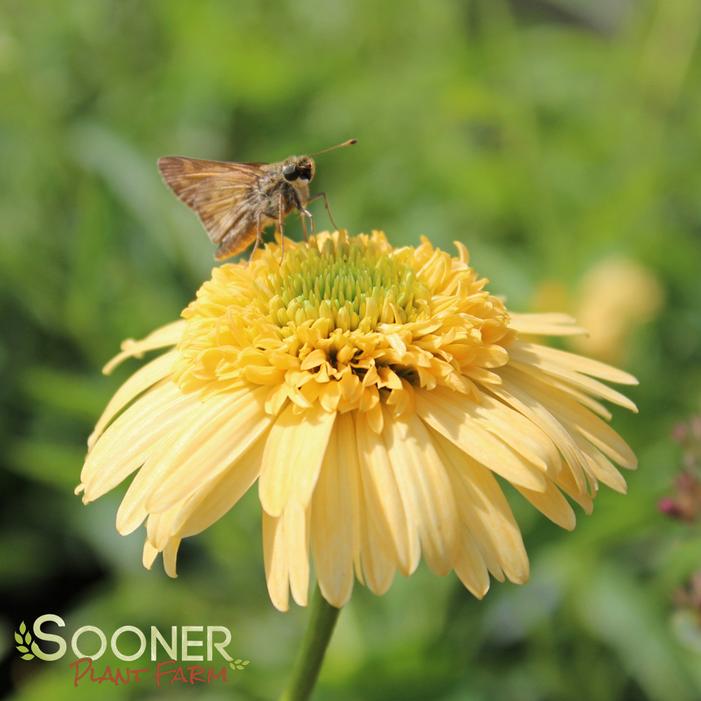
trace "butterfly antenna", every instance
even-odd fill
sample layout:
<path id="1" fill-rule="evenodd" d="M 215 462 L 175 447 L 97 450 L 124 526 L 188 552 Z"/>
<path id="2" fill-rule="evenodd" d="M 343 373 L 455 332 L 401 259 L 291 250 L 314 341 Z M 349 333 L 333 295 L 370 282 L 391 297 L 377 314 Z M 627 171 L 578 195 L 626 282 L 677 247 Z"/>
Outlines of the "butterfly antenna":
<path id="1" fill-rule="evenodd" d="M 353 145 L 357 143 L 357 139 L 353 138 L 343 142 L 327 148 L 318 151 L 311 154 L 312 156 L 316 156 L 330 151 L 349 146 Z"/>

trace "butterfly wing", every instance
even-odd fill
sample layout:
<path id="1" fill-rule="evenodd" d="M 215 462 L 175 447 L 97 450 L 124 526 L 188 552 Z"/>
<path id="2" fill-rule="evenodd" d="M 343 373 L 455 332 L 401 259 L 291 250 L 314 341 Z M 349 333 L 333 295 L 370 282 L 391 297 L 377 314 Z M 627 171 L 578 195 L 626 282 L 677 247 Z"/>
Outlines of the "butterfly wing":
<path id="1" fill-rule="evenodd" d="M 195 211 L 199 217 L 213 243 L 220 244 L 229 232 L 243 224 L 242 218 L 249 218 L 251 205 L 249 203 L 255 185 L 264 171 L 264 163 L 243 163 L 203 160 L 177 156 L 161 157 L 158 162 L 158 168 L 166 184 L 171 188 L 178 198 Z"/>

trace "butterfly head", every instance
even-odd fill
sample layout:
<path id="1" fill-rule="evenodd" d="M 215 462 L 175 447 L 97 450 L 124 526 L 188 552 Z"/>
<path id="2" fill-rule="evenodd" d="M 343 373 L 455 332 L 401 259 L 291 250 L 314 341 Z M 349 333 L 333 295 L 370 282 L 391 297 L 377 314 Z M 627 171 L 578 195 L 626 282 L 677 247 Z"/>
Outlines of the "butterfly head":
<path id="1" fill-rule="evenodd" d="M 298 157 L 291 157 L 284 162 L 282 170 L 282 175 L 287 182 L 294 183 L 299 180 L 303 183 L 307 183 L 312 180 L 315 174 L 315 164 L 313 159 L 308 156 L 300 156 Z"/>

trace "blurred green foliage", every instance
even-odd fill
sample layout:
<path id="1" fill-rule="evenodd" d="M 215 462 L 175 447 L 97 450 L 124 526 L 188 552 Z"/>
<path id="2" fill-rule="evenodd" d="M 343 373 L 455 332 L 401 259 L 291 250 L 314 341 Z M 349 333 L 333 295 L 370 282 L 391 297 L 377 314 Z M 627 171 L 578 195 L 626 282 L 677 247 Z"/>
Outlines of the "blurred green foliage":
<path id="1" fill-rule="evenodd" d="M 689 700 L 701 698 L 701 652 L 674 632 L 672 593 L 701 563 L 701 532 L 659 516 L 655 501 L 668 490 L 680 458 L 668 435 L 673 424 L 699 408 L 701 384 L 701 110 L 700 5 L 697 0 L 485 0 L 429 2 L 346 0 L 147 2 L 132 0 L 50 3 L 4 0 L 0 7 L 0 300 L 4 332 L 0 349 L 1 472 L 0 629 L 4 693 L 17 700 L 96 698 L 94 687 L 73 688 L 67 663 L 22 662 L 12 649 L 12 629 L 46 610 L 60 613 L 73 625 L 226 624 L 233 629 L 235 654 L 252 662 L 229 686 L 158 691 L 147 685 L 99 689 L 99 698 L 143 698 L 270 699 L 280 692 L 304 626 L 305 612 L 276 613 L 265 592 L 255 493 L 211 530 L 183 547 L 178 581 L 140 569 L 141 534 L 123 540 L 113 529 L 118 494 L 84 509 L 74 495 L 88 431 L 109 396 L 134 366 L 103 379 L 99 370 L 125 337 L 137 337 L 176 317 L 209 272 L 213 251 L 195 218 L 160 184 L 154 161 L 166 153 L 235 160 L 274 160 L 357 136 L 357 148 L 320 157 L 317 189 L 328 191 L 337 219 L 354 232 L 382 227 L 396 244 L 413 243 L 424 233 L 444 247 L 457 238 L 469 244 L 473 263 L 516 310 L 528 310 L 545 280 L 575 296 L 579 279 L 599 260 L 620 255 L 644 265 L 663 287 L 666 306 L 621 349 L 621 363 L 642 381 L 632 393 L 642 412 L 633 417 L 616 414 L 614 421 L 641 457 L 641 469 L 630 478 L 629 496 L 602 494 L 591 519 L 582 515 L 576 532 L 567 534 L 516 502 L 532 561 L 533 579 L 525 588 L 496 584 L 483 602 L 475 601 L 450 578 L 439 579 L 422 571 L 378 599 L 359 587 L 341 620 L 315 699 L 326 700 Z"/>

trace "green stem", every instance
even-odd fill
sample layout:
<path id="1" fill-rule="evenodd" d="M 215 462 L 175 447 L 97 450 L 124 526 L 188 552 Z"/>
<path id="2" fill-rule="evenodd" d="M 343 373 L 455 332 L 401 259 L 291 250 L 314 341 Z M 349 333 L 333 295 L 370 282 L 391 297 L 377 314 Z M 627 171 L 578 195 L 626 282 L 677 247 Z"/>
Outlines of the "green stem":
<path id="1" fill-rule="evenodd" d="M 317 586 L 311 603 L 309 620 L 300 651 L 296 660 L 288 687 L 279 701 L 308 701 L 316 683 L 326 651 L 332 635 L 340 610 L 330 605 L 323 597 Z"/>

